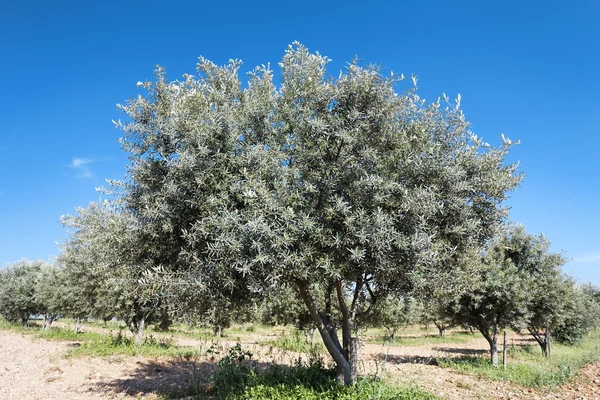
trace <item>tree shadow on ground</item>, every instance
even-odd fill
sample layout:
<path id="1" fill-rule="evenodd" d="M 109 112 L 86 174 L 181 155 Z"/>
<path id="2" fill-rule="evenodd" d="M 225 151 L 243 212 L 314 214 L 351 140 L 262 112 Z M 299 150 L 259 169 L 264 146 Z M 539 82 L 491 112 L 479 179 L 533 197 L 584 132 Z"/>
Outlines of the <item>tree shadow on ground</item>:
<path id="1" fill-rule="evenodd" d="M 434 365 L 438 365 L 435 357 L 412 356 L 404 355 L 392 355 L 380 353 L 375 357 L 380 361 L 387 362 L 395 364 L 415 364 Z"/>
<path id="2" fill-rule="evenodd" d="M 433 350 L 447 353 L 456 354 L 473 356 L 487 354 L 490 352 L 488 350 L 476 349 L 459 348 L 447 347 L 435 347 L 431 349 Z"/>
<path id="3" fill-rule="evenodd" d="M 208 383 L 211 375 L 215 368 L 215 364 L 211 362 L 199 362 L 187 360 L 172 360 L 170 361 L 149 361 L 145 362 L 139 361 L 136 369 L 127 376 L 107 382 L 98 383 L 97 385 L 101 390 L 126 394 L 132 396 L 140 396 L 147 395 L 152 393 L 169 397 L 179 393 L 183 393 L 187 390 L 197 389 Z"/>
<path id="4" fill-rule="evenodd" d="M 125 394 L 131 396 L 139 397 L 153 394 L 170 398 L 181 398 L 191 396 L 210 396 L 207 392 L 213 387 L 212 375 L 218 365 L 213 361 L 199 361 L 179 359 L 164 361 L 138 361 L 136 369 L 125 377 L 106 382 L 98 383 L 96 387 L 105 392 Z M 272 363 L 249 361 L 243 361 L 256 372 L 264 371 L 271 367 L 279 365 Z M 289 367 L 291 371 L 295 367 Z"/>

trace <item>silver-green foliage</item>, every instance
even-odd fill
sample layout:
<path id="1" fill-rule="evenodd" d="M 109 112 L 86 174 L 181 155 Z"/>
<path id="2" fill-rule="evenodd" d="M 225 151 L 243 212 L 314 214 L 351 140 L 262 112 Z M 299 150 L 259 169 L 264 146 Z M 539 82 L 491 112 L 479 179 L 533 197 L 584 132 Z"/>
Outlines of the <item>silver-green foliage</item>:
<path id="1" fill-rule="evenodd" d="M 423 311 L 423 306 L 416 299 L 406 296 L 395 296 L 389 295 L 378 301 L 370 317 L 370 325 L 375 326 L 383 326 L 387 330 L 389 339 L 394 342 L 396 341 L 396 335 L 398 331 L 410 325 L 417 324 Z"/>
<path id="2" fill-rule="evenodd" d="M 5 269 L 0 272 L 0 313 L 7 321 L 19 321 L 25 325 L 31 316 L 40 313 L 40 306 L 35 297 L 35 290 L 38 282 L 40 270 L 46 267 L 45 261 L 36 261 L 22 260 L 11 264 Z"/>
<path id="3" fill-rule="evenodd" d="M 445 314 L 453 319 L 456 324 L 477 328 L 488 342 L 490 346 L 490 354 L 493 367 L 498 365 L 497 343 L 499 333 L 504 329 L 521 327 L 527 317 L 528 307 L 528 289 L 526 275 L 518 258 L 521 254 L 514 248 L 514 243 L 520 236 L 521 228 L 508 227 L 505 231 L 487 245 L 480 255 L 473 259 L 476 269 L 476 279 L 472 281 L 471 287 L 465 289 L 454 299 L 446 304 Z"/>
<path id="4" fill-rule="evenodd" d="M 118 203 L 105 201 L 101 203 L 92 203 L 88 208 L 78 208 L 76 215 L 65 215 L 62 223 L 72 229 L 70 240 L 64 243 L 59 261 L 64 266 L 69 284 L 69 300 L 67 312 L 77 318 L 86 317 L 106 318 L 116 316 L 124 320 L 132 332 L 139 335 L 137 339 L 141 341 L 145 324 L 158 310 L 163 298 L 161 292 L 154 287 L 139 284 L 145 272 L 155 266 L 149 263 L 143 225 L 129 212 Z"/>
<path id="5" fill-rule="evenodd" d="M 118 183 L 124 203 L 151 233 L 153 258 L 179 273 L 187 272 L 200 290 L 228 292 L 248 296 L 284 282 L 294 286 L 307 307 L 337 365 L 339 379 L 351 380 L 351 331 L 357 317 L 373 301 L 388 293 L 451 271 L 461 253 L 486 241 L 507 214 L 501 203 L 521 179 L 515 166 L 503 163 L 512 143 L 505 138 L 500 148 L 491 147 L 469 131 L 458 101 L 452 103 L 445 97 L 428 105 L 412 87 L 402 94 L 396 93 L 400 77 L 383 75 L 380 68 L 351 62 L 337 78 L 329 78 L 325 69 L 330 60 L 296 43 L 288 48 L 280 64 L 282 81 L 276 83 L 272 69 L 264 66 L 252 70 L 246 84 L 239 78 L 240 61 L 233 61 L 222 67 L 200 57 L 197 76 L 185 75 L 182 81 L 169 82 L 163 69 L 158 68 L 155 82 L 140 83 L 147 93 L 120 107 L 128 115 L 128 122 L 116 124 L 125 132 L 121 143 L 131 159 L 127 181 Z M 335 322 L 327 311 L 334 302 L 342 318 Z M 326 293 L 322 306 L 314 302 L 314 290 Z M 337 340 L 336 326 L 343 327 L 343 342 Z"/>
<path id="6" fill-rule="evenodd" d="M 60 316 L 65 314 L 69 308 L 70 296 L 69 297 L 70 290 L 65 270 L 57 264 L 46 264 L 41 267 L 38 274 L 36 285 L 34 291 L 34 299 L 38 306 L 38 313 L 42 314 L 44 322 L 44 330 L 48 329 L 54 320 Z"/>

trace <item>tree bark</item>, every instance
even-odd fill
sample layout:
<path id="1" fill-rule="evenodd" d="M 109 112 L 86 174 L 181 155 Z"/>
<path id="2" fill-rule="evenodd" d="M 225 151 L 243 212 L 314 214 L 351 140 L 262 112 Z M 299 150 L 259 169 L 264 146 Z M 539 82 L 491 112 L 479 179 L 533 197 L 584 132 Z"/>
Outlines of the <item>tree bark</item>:
<path id="1" fill-rule="evenodd" d="M 551 332 L 550 328 L 547 327 L 545 333 L 546 351 L 545 355 L 548 357 L 552 356 L 551 355 Z"/>
<path id="2" fill-rule="evenodd" d="M 492 365 L 494 367 L 498 367 L 498 359 L 497 340 L 496 335 L 494 335 L 489 342 L 490 346 L 490 353 Z"/>
<path id="3" fill-rule="evenodd" d="M 504 371 L 506 371 L 507 365 L 507 335 L 506 331 L 504 331 L 503 336 L 503 367 Z"/>
<path id="4" fill-rule="evenodd" d="M 350 354 L 349 358 L 350 368 L 350 372 L 352 379 L 352 383 L 355 383 L 358 375 L 358 353 L 357 338 L 354 337 L 350 339 Z"/>
<path id="5" fill-rule="evenodd" d="M 144 336 L 145 318 L 141 318 L 137 325 L 137 330 L 135 334 L 134 343 L 135 346 L 139 346 L 143 345 L 144 340 Z"/>
<path id="6" fill-rule="evenodd" d="M 53 322 L 54 318 L 53 316 L 49 316 L 46 314 L 44 314 L 43 317 L 43 331 L 47 331 L 51 326 L 51 325 Z"/>
<path id="7" fill-rule="evenodd" d="M 222 332 L 223 330 L 222 326 L 217 324 L 217 325 L 214 326 L 214 328 L 213 332 L 216 337 L 220 337 L 222 336 Z"/>
<path id="8" fill-rule="evenodd" d="M 490 334 L 490 330 L 479 327 L 477 328 L 488 342 L 490 347 L 490 356 L 491 362 L 493 367 L 498 367 L 498 361 L 497 338 L 497 329 L 494 329 L 492 334 Z"/>
<path id="9" fill-rule="evenodd" d="M 528 329 L 530 333 L 534 338 L 539 345 L 541 349 L 543 355 L 547 357 L 549 356 L 548 351 L 548 342 L 547 340 L 548 338 L 546 334 L 542 335 L 538 330 L 530 327 Z"/>
<path id="10" fill-rule="evenodd" d="M 346 371 L 350 374 L 349 381 L 345 380 L 345 384 L 355 384 L 357 377 L 357 353 L 356 338 L 352 337 L 352 330 L 354 326 L 355 315 L 348 310 L 344 296 L 342 284 L 341 280 L 336 280 L 336 291 L 342 315 L 343 348 L 344 355 L 349 364 L 349 371 Z"/>
<path id="11" fill-rule="evenodd" d="M 341 384 L 352 384 L 351 367 L 349 362 L 344 355 L 335 331 L 332 327 L 328 318 L 324 318 L 318 311 L 311 295 L 308 290 L 307 284 L 301 280 L 297 280 L 296 285 L 303 300 L 321 336 L 327 350 L 334 360 L 336 364 L 336 380 Z"/>

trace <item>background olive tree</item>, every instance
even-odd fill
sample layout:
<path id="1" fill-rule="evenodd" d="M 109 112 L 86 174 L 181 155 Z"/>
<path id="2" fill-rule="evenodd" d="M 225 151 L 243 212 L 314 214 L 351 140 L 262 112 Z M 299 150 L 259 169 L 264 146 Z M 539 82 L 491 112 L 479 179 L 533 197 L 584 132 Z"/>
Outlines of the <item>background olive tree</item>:
<path id="1" fill-rule="evenodd" d="M 0 271 L 0 313 L 6 320 L 15 322 L 20 321 L 22 325 L 26 325 L 31 316 L 39 314 L 42 312 L 40 305 L 35 297 L 35 290 L 38 283 L 40 272 L 42 268 L 46 268 L 47 264 L 43 261 L 22 260 L 11 264 L 4 269 Z"/>

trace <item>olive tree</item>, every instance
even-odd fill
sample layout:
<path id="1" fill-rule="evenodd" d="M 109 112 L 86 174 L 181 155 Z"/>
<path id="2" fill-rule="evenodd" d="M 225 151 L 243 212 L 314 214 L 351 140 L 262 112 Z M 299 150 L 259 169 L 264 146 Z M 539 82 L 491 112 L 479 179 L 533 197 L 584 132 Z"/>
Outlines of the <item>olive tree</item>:
<path id="1" fill-rule="evenodd" d="M 498 366 L 498 336 L 501 330 L 508 328 L 516 329 L 522 326 L 527 315 L 528 295 L 526 275 L 513 258 L 513 250 L 511 246 L 514 230 L 511 227 L 489 244 L 473 261 L 477 266 L 477 279 L 473 281 L 470 287 L 466 289 L 454 299 L 446 304 L 445 314 L 451 317 L 456 324 L 475 327 L 484 336 L 490 347 L 490 356 L 491 362 L 494 367 Z"/>
<path id="2" fill-rule="evenodd" d="M 69 288 L 64 269 L 55 263 L 42 266 L 38 274 L 37 282 L 34 291 L 34 296 L 35 300 L 38 305 L 38 312 L 43 316 L 43 330 L 49 329 L 53 322 L 61 315 L 66 315 L 69 308 Z"/>
<path id="3" fill-rule="evenodd" d="M 160 309 L 162 298 L 161 292 L 156 287 L 140 284 L 145 272 L 159 266 L 147 264 L 147 249 L 144 239 L 145 232 L 140 222 L 117 202 L 105 201 L 101 203 L 92 203 L 88 208 L 78 208 L 76 215 L 67 215 L 62 218 L 63 224 L 71 229 L 71 237 L 63 246 L 60 260 L 71 280 L 71 291 L 73 312 L 76 318 L 87 316 L 104 317 L 113 315 L 123 319 L 135 337 L 135 344 L 142 344 L 145 326 Z"/>
<path id="4" fill-rule="evenodd" d="M 43 261 L 31 261 L 25 259 L 8 265 L 5 270 L 0 271 L 0 314 L 7 320 L 13 322 L 19 321 L 25 326 L 32 315 L 40 314 L 40 307 L 35 297 L 35 291 L 41 269 L 45 267 L 47 263 Z"/>
<path id="5" fill-rule="evenodd" d="M 415 299 L 408 296 L 400 296 L 389 295 L 378 301 L 369 319 L 372 326 L 383 326 L 387 331 L 389 340 L 396 343 L 396 335 L 399 330 L 418 322 L 421 314 L 423 310 L 421 305 Z"/>
<path id="6" fill-rule="evenodd" d="M 539 345 L 544 355 L 550 355 L 550 342 L 551 332 L 563 322 L 569 312 L 568 302 L 573 296 L 574 282 L 563 274 L 561 268 L 566 262 L 565 256 L 550 251 L 550 241 L 543 235 L 535 235 L 526 233 L 523 227 L 516 227 L 512 232 L 510 244 L 508 244 L 507 255 L 518 268 L 524 272 L 524 277 L 528 291 L 527 317 L 525 321 L 528 330 Z"/>
<path id="7" fill-rule="evenodd" d="M 246 84 L 239 77 L 240 62 L 235 60 L 222 67 L 200 57 L 196 75 L 185 75 L 182 81 L 169 82 L 163 69 L 158 67 L 155 81 L 139 83 L 148 92 L 120 107 L 127 115 L 127 121 L 116 123 L 125 132 L 121 142 L 131 159 L 127 180 L 118 183 L 125 206 L 156 235 L 156 249 L 164 249 L 165 267 L 190 273 L 198 291 L 211 287 L 230 294 L 244 286 L 248 297 L 284 283 L 295 288 L 317 328 L 328 351 L 336 363 L 338 381 L 351 384 L 356 378 L 356 339 L 353 333 L 357 319 L 379 298 L 425 280 L 437 271 L 454 268 L 451 259 L 464 250 L 487 240 L 507 212 L 500 204 L 521 179 L 515 166 L 503 163 L 512 143 L 505 138 L 499 148 L 492 147 L 472 133 L 458 105 L 444 98 L 429 104 L 419 97 L 415 86 L 398 95 L 397 88 L 404 77 L 385 76 L 378 66 L 362 66 L 353 60 L 336 79 L 326 74 L 327 58 L 296 43 L 288 48 L 280 64 L 281 78 L 278 84 L 270 67 L 252 69 Z M 334 305 L 339 311 L 339 320 L 327 310 Z M 323 293 L 324 302 L 317 302 L 315 293 Z M 343 333 L 339 341 L 337 326 Z"/>
<path id="8" fill-rule="evenodd" d="M 440 337 L 444 337 L 446 330 L 452 328 L 455 324 L 453 320 L 446 312 L 445 308 L 446 304 L 442 298 L 436 297 L 428 297 L 423 300 L 422 313 L 420 317 L 420 321 L 425 324 L 433 323 L 437 329 Z"/>
<path id="9" fill-rule="evenodd" d="M 589 286 L 582 286 L 572 285 L 567 294 L 561 323 L 554 329 L 553 336 L 557 342 L 569 345 L 573 345 L 581 342 L 587 333 L 597 325 L 595 325 L 600 319 L 600 307 L 592 297 L 593 293 L 589 291 Z"/>

